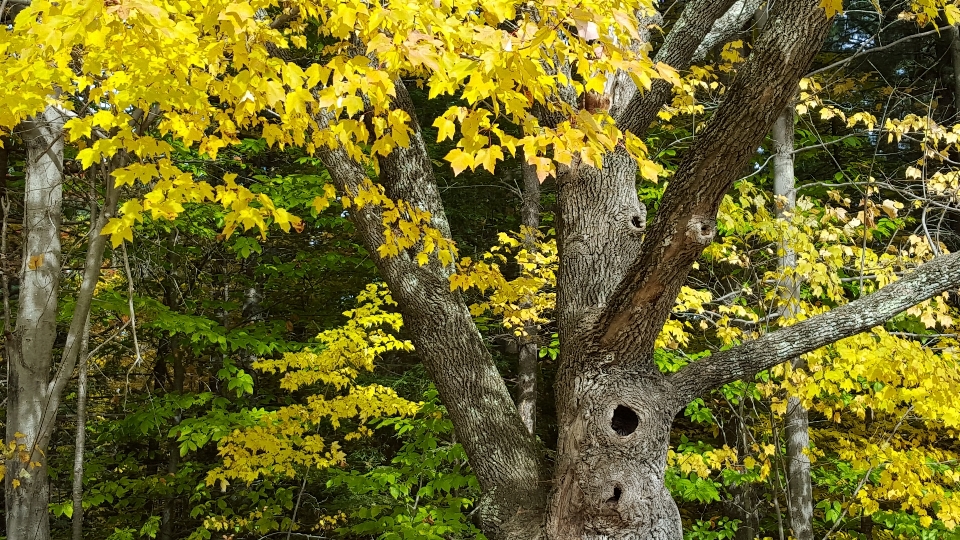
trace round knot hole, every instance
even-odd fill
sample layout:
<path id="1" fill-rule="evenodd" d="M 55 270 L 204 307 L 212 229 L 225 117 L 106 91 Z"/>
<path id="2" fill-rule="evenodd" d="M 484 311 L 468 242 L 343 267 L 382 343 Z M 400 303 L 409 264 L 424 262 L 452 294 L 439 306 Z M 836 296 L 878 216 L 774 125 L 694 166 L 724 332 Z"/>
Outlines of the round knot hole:
<path id="1" fill-rule="evenodd" d="M 687 237 L 696 242 L 702 245 L 707 245 L 712 242 L 716 232 L 715 225 L 715 221 L 704 216 L 694 215 L 687 224 Z"/>
<path id="2" fill-rule="evenodd" d="M 620 499 L 622 494 L 622 489 L 618 483 L 614 488 L 612 496 L 606 501 L 609 506 L 614 506 L 618 503 Z"/>
<path id="3" fill-rule="evenodd" d="M 611 424 L 613 431 L 622 437 L 628 436 L 635 432 L 639 424 L 639 416 L 630 408 L 623 405 L 619 405 L 614 409 Z"/>
<path id="4" fill-rule="evenodd" d="M 640 230 L 645 230 L 645 222 L 643 216 L 639 215 L 633 215 L 630 221 L 631 226 L 635 229 Z"/>

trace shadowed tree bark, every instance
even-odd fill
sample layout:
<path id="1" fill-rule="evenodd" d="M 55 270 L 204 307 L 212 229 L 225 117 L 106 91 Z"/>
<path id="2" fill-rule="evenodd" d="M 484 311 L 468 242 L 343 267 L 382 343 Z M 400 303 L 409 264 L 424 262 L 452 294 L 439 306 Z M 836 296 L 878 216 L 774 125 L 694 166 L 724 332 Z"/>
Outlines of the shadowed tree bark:
<path id="1" fill-rule="evenodd" d="M 531 434 L 535 435 L 538 391 L 537 387 L 539 366 L 538 355 L 538 325 L 532 322 L 524 325 L 524 334 L 518 338 L 519 344 L 517 407 L 522 421 Z M 541 196 L 540 183 L 534 167 L 523 163 L 522 167 L 523 183 L 523 191 L 521 213 L 521 224 L 525 228 L 522 241 L 523 249 L 532 254 L 537 253 L 538 247 L 537 233 L 540 223 L 540 200 Z M 530 307 L 533 302 L 532 298 L 525 298 L 522 307 Z"/>

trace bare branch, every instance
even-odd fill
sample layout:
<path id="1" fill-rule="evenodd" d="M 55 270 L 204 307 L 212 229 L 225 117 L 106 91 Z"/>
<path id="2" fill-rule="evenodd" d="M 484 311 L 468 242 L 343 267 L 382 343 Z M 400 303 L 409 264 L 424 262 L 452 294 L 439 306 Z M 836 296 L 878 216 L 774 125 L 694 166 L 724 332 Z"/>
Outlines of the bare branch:
<path id="1" fill-rule="evenodd" d="M 834 309 L 824 314 L 776 331 L 732 349 L 718 353 L 690 365 L 669 377 L 678 390 L 677 407 L 681 407 L 702 393 L 732 381 L 750 377 L 758 372 L 853 335 L 866 331 L 883 323 L 892 317 L 916 304 L 946 291 L 960 287 L 960 252 L 939 257 L 921 266 L 914 272 L 872 294 Z"/>
<path id="2" fill-rule="evenodd" d="M 868 49 L 862 48 L 849 57 L 813 71 L 805 75 L 808 77 L 841 67 L 863 56 L 895 47 L 905 42 L 918 38 L 940 33 L 941 29 L 936 29 L 904 37 L 886 45 L 876 47 Z"/>

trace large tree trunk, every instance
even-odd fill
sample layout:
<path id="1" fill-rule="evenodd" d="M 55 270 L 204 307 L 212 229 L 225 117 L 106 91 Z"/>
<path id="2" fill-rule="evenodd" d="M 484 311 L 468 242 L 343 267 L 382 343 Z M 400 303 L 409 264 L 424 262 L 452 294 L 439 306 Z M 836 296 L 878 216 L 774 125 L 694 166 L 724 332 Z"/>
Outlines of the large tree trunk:
<path id="1" fill-rule="evenodd" d="M 555 391 L 560 432 L 554 484 L 543 525 L 544 495 L 535 445 L 479 336 L 463 300 L 448 286 L 454 267 L 434 260 L 421 267 L 407 251 L 391 257 L 373 256 L 400 307 L 419 354 L 437 386 L 485 494 L 478 511 L 483 530 L 491 536 L 528 540 L 546 535 L 553 540 L 626 539 L 680 540 L 682 533 L 679 512 L 663 482 L 673 416 L 699 394 L 881 323 L 897 312 L 957 284 L 960 255 L 942 257 L 874 295 L 694 363 L 667 377 L 653 363 L 653 345 L 693 264 L 713 236 L 719 203 L 785 106 L 822 43 L 830 24 L 818 0 L 798 0 L 773 4 L 766 28 L 725 94 L 723 104 L 699 136 L 668 186 L 656 218 L 644 235 L 646 213 L 636 194 L 636 163 L 621 150 L 605 156 L 601 171 L 580 165 L 563 171 L 558 180 L 560 267 L 557 310 L 562 352 Z M 404 201 L 431 215 L 431 226 L 449 239 L 450 233 L 429 159 L 406 88 L 398 82 L 396 104 L 413 117 L 411 144 L 379 159 L 379 180 L 390 198 Z M 686 67 L 698 45 L 733 1 L 691 0 L 656 57 L 680 70 Z M 626 85 L 613 84 L 610 111 L 622 128 L 641 136 L 670 92 L 669 83 L 655 80 L 651 90 L 641 95 Z M 318 150 L 340 190 L 353 197 L 367 179 L 366 169 L 339 147 Z M 369 205 L 348 210 L 371 254 L 384 242 L 382 208 Z M 319 129 L 328 127 L 327 117 L 318 114 Z"/>
<path id="2" fill-rule="evenodd" d="M 484 493 L 478 512 L 482 528 L 491 535 L 526 527 L 542 513 L 546 489 L 541 482 L 540 461 L 534 439 L 522 421 L 508 389 L 482 339 L 460 294 L 450 290 L 449 279 L 456 267 L 434 260 L 421 267 L 414 259 L 415 254 L 401 252 L 397 257 L 374 256 L 379 270 L 398 303 L 418 354 L 428 371 L 455 426 L 457 438 L 467 453 Z M 450 230 L 413 106 L 405 87 L 398 81 L 396 105 L 409 113 L 415 130 L 408 148 L 399 148 L 380 161 L 380 181 L 392 199 L 405 201 L 431 214 L 431 226 L 450 239 Z M 340 190 L 352 195 L 357 193 L 367 178 L 366 169 L 348 156 L 342 148 L 319 150 L 320 155 Z M 350 215 L 370 252 L 374 255 L 384 242 L 381 208 L 366 204 L 362 209 L 350 208 Z M 322 117 L 317 119 L 322 129 L 326 120 Z"/>
<path id="3" fill-rule="evenodd" d="M 50 408 L 50 382 L 53 347 L 57 336 L 56 323 L 61 253 L 59 229 L 61 224 L 63 148 L 62 130 L 64 118 L 53 106 L 23 124 L 22 137 L 27 150 L 25 183 L 23 263 L 20 276 L 19 306 L 14 332 L 6 338 L 8 369 L 8 403 L 6 423 L 6 438 L 21 445 L 22 450 L 6 461 L 5 489 L 7 532 L 8 540 L 45 540 L 49 538 L 47 507 L 49 496 L 49 479 L 47 471 L 47 444 L 50 434 L 45 428 L 56 415 L 56 408 Z"/>
<path id="4" fill-rule="evenodd" d="M 562 361 L 557 384 L 558 419 L 561 424 L 557 476 L 547 529 L 552 538 L 619 538 L 682 539 L 679 511 L 663 483 L 672 418 L 689 400 L 679 399 L 671 379 L 663 376 L 652 361 L 653 345 L 693 262 L 714 236 L 716 212 L 722 199 L 786 103 L 796 85 L 822 42 L 829 24 L 816 0 L 779 3 L 754 51 L 729 88 L 723 104 L 681 164 L 665 194 L 655 221 L 643 238 L 632 163 L 626 155 L 608 155 L 600 175 L 586 169 L 561 179 L 559 198 L 562 217 L 559 298 Z"/>
<path id="5" fill-rule="evenodd" d="M 790 521 L 793 537 L 797 540 L 813 540 L 812 520 L 813 516 L 812 485 L 809 458 L 805 452 L 809 444 L 808 412 L 797 397 L 789 396 L 785 423 L 788 470 L 787 483 Z M 789 220 L 796 208 L 796 195 L 794 165 L 794 109 L 792 101 L 783 111 L 771 131 L 775 148 L 774 164 L 774 193 L 776 200 L 778 218 Z M 786 276 L 781 284 L 780 294 L 783 301 L 782 316 L 789 319 L 796 316 L 800 294 L 800 284 L 791 274 Z M 785 238 L 779 247 L 781 253 L 779 266 L 782 272 L 788 272 L 796 267 L 796 254 Z M 806 367 L 802 357 L 791 359 L 792 367 L 802 369 Z"/>

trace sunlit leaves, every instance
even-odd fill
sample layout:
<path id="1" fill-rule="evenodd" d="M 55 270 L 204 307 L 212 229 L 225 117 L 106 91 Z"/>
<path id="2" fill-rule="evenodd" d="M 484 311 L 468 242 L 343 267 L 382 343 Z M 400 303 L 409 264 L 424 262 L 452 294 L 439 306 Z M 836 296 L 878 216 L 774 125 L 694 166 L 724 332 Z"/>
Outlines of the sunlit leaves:
<path id="1" fill-rule="evenodd" d="M 526 333 L 525 326 L 545 323 L 555 308 L 556 300 L 555 288 L 558 256 L 555 238 L 547 239 L 538 231 L 524 229 L 518 234 L 499 233 L 498 245 L 494 246 L 477 261 L 466 258 L 460 261 L 457 274 L 450 277 L 450 289 L 466 291 L 473 289 L 483 294 L 485 298 L 470 305 L 470 312 L 476 317 L 488 312 L 500 318 L 504 327 L 519 336 Z M 509 280 L 504 274 L 504 267 L 514 263 L 520 270 L 518 277 Z M 532 238 L 533 244 L 524 244 L 524 236 Z"/>
<path id="2" fill-rule="evenodd" d="M 327 468 L 339 465 L 345 457 L 337 441 L 330 442 L 316 429 L 323 421 L 338 430 L 344 422 L 356 423 L 357 427 L 343 436 L 347 440 L 370 434 L 367 422 L 389 416 L 416 414 L 420 405 L 399 397 L 393 389 L 378 385 L 358 385 L 355 378 L 363 371 L 372 371 L 375 359 L 388 352 L 409 352 L 414 349 L 410 342 L 396 337 L 403 324 L 400 314 L 389 310 L 395 304 L 386 289 L 371 284 L 357 296 L 358 307 L 344 313 L 348 321 L 341 327 L 324 331 L 317 338 L 318 346 L 300 352 L 284 354 L 280 359 L 262 359 L 254 363 L 255 368 L 268 374 L 282 373 L 281 388 L 292 391 L 317 385 L 327 386 L 335 391 L 308 397 L 306 403 L 283 406 L 274 411 L 259 413 L 256 425 L 230 434 L 219 441 L 223 467 L 211 471 L 206 482 L 225 489 L 233 479 L 249 484 L 262 476 L 291 477 L 306 468 Z"/>
<path id="3" fill-rule="evenodd" d="M 382 242 L 377 251 L 381 257 L 396 257 L 402 254 L 414 257 L 419 265 L 423 266 L 429 262 L 430 258 L 433 254 L 442 266 L 450 266 L 457 254 L 456 246 L 443 231 L 434 224 L 431 214 L 406 201 L 394 200 L 387 196 L 382 185 L 364 181 L 357 192 L 341 199 L 344 206 L 360 210 L 367 206 L 374 206 L 379 208 L 383 223 Z"/>

